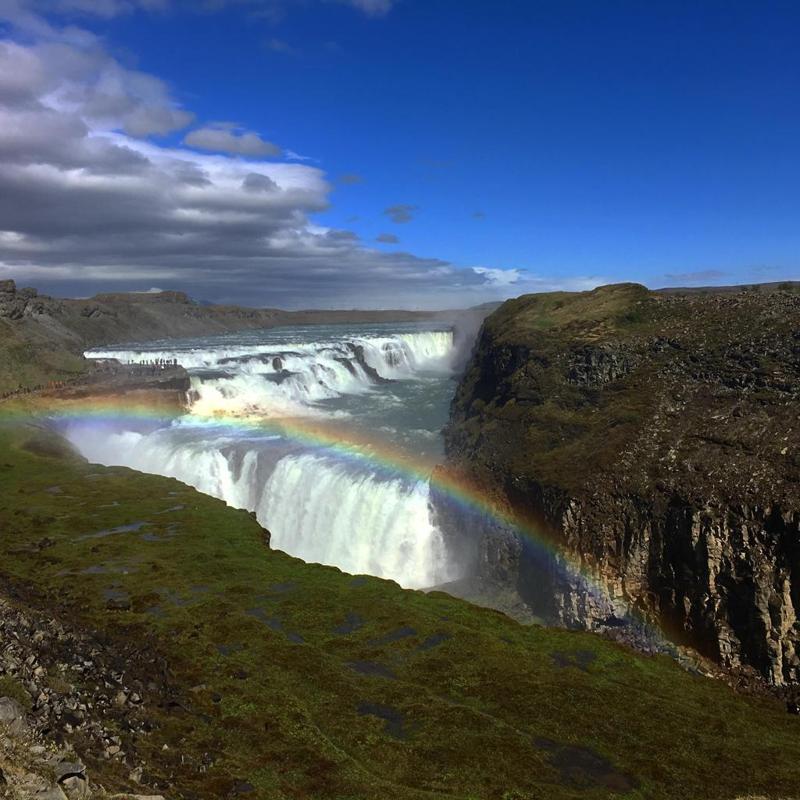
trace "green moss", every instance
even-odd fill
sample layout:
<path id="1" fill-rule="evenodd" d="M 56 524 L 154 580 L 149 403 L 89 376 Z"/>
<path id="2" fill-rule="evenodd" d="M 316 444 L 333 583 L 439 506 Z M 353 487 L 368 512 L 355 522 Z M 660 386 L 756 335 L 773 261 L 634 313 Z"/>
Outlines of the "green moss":
<path id="1" fill-rule="evenodd" d="M 239 780 L 250 785 L 252 798 L 399 798 L 532 798 L 597 800 L 622 794 L 631 799 L 730 798 L 749 792 L 776 797 L 792 793 L 800 783 L 800 743 L 797 722 L 771 701 L 740 697 L 722 684 L 685 673 L 666 657 L 642 657 L 592 635 L 520 625 L 500 614 L 436 593 L 405 591 L 392 582 L 366 577 L 356 579 L 333 568 L 310 565 L 264 546 L 262 532 L 253 518 L 172 480 L 47 456 L 23 448 L 26 431 L 0 429 L 0 569 L 3 579 L 26 585 L 44 607 L 57 598 L 61 609 L 113 643 L 155 642 L 182 694 L 183 715 L 151 707 L 156 729 L 138 742 L 142 752 L 176 790 L 202 797 L 228 797 Z M 109 589 L 132 597 L 132 611 L 113 611 L 106 607 Z M 215 765 L 202 775 L 185 765 L 205 752 L 214 752 Z M 584 667 L 561 666 L 553 654 L 592 653 Z M 347 619 L 362 621 L 345 634 L 336 631 Z M 146 524 L 137 530 L 111 532 L 139 521 Z M 414 631 L 398 639 L 390 635 L 402 628 Z M 39 545 L 45 535 L 53 543 L 42 550 Z"/>
<path id="2" fill-rule="evenodd" d="M 24 338 L 11 324 L 0 320 L 0 394 L 20 388 L 29 388 L 44 385 L 51 381 L 65 380 L 87 372 L 87 364 L 79 355 L 49 343 L 37 344 Z"/>
<path id="3" fill-rule="evenodd" d="M 32 703 L 30 696 L 20 681 L 11 676 L 0 676 L 0 697 L 8 697 L 17 701 L 25 710 L 30 710 Z"/>

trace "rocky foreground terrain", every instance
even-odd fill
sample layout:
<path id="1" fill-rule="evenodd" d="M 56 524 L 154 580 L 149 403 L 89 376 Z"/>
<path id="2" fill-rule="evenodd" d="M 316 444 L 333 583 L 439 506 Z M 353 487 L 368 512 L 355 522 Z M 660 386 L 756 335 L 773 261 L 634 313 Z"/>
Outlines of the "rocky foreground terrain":
<path id="1" fill-rule="evenodd" d="M 507 302 L 486 320 L 455 398 L 446 438 L 449 468 L 479 486 L 499 505 L 526 521 L 543 548 L 507 526 L 487 525 L 479 538 L 459 538 L 459 509 L 439 508 L 473 577 L 455 589 L 465 594 L 514 592 L 519 602 L 536 617 L 570 627 L 609 630 L 630 606 L 676 641 L 688 644 L 739 676 L 757 675 L 790 696 L 800 680 L 800 293 L 796 284 L 766 292 L 750 289 L 720 293 L 657 293 L 626 283 L 585 293 L 529 295 Z M 565 562 L 579 564 L 604 590 L 592 596 L 564 570 Z M 565 555 L 553 557 L 551 545 Z"/>
<path id="2" fill-rule="evenodd" d="M 299 561 L 269 547 L 269 536 L 251 516 L 170 479 L 89 464 L 79 458 L 41 421 L 20 422 L 0 424 L 0 794 L 15 800 L 149 796 L 203 800 L 246 798 L 257 800 L 386 800 L 595 800 L 623 797 L 639 800 L 733 800 L 741 797 L 796 798 L 800 779 L 799 719 L 771 696 L 740 695 L 720 681 L 687 671 L 667 656 L 646 656 L 589 633 L 520 625 L 504 615 L 437 593 L 405 591 L 394 583 Z"/>
<path id="3" fill-rule="evenodd" d="M 76 752 L 83 751 L 110 763 L 126 757 L 118 730 L 142 731 L 145 727 L 142 710 L 158 689 L 156 682 L 127 684 L 127 664 L 90 635 L 69 628 L 52 616 L 0 599 L 0 790 L 0 797 L 12 800 L 163 800 L 159 795 L 139 793 L 146 774 L 144 764 L 133 764 L 127 779 L 137 789 L 136 794 L 108 791 L 93 780 L 92 772 Z M 158 676 L 163 666 L 151 658 L 150 671 Z M 141 662 L 148 655 L 134 652 L 132 657 Z M 70 682 L 78 678 L 80 686 Z"/>

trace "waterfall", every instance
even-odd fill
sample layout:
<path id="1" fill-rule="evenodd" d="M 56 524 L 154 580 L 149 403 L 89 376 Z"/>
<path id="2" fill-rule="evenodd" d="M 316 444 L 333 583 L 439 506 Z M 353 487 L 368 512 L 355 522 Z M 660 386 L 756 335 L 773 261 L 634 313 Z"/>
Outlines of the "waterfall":
<path id="1" fill-rule="evenodd" d="M 381 380 L 407 379 L 424 370 L 447 371 L 453 351 L 453 331 L 426 331 L 382 336 L 356 336 L 317 342 L 283 342 L 250 346 L 211 347 L 191 344 L 181 347 L 90 350 L 85 355 L 90 358 L 117 359 L 124 363 L 175 361 L 191 372 L 191 412 L 201 415 L 223 414 L 237 416 L 258 414 L 268 416 L 318 415 L 320 401 L 369 391 Z"/>
<path id="2" fill-rule="evenodd" d="M 272 544 L 307 561 L 334 564 L 349 572 L 370 574 L 395 580 L 406 588 L 422 588 L 451 580 L 442 535 L 431 521 L 428 482 L 399 477 L 387 480 L 365 472 L 356 472 L 330 458 L 306 454 L 282 458 L 270 478 L 256 513 L 266 521 L 273 537 Z"/>
<path id="3" fill-rule="evenodd" d="M 372 434 L 410 418 L 421 434 L 436 435 L 416 419 L 427 411 L 400 389 L 416 384 L 429 397 L 426 381 L 448 382 L 454 339 L 451 331 L 334 331 L 330 329 L 271 332 L 90 351 L 86 356 L 130 362 L 175 361 L 188 369 L 191 379 L 191 414 L 173 423 L 141 425 L 78 420 L 69 425 L 65 433 L 89 460 L 105 464 L 115 464 L 176 478 L 235 507 L 255 511 L 260 522 L 272 532 L 272 546 L 309 561 L 335 565 L 346 571 L 393 579 L 408 588 L 422 588 L 454 579 L 441 534 L 432 519 L 428 481 L 410 477 L 404 470 L 371 463 L 368 457 L 343 460 L 333 451 L 274 433 L 215 423 L 213 415 L 271 417 L 313 415 L 323 419 L 348 412 Z M 360 420 L 361 397 L 377 397 L 380 402 L 371 406 L 373 418 Z M 348 399 L 350 413 L 335 405 Z M 374 414 L 395 416 L 387 420 Z"/>

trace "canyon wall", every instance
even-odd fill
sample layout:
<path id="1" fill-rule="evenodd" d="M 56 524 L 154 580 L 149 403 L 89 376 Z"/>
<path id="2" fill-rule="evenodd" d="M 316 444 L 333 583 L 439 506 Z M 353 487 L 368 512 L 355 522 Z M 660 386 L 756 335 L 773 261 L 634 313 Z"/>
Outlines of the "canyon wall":
<path id="1" fill-rule="evenodd" d="M 533 536 L 521 536 L 515 528 L 492 522 L 477 538 L 465 536 L 458 511 L 439 498 L 439 508 L 453 547 L 477 578 L 494 586 L 511 586 L 535 617 L 571 627 L 616 626 L 622 608 L 634 608 L 674 640 L 691 646 L 730 670 L 755 671 L 773 685 L 781 686 L 800 681 L 800 417 L 800 295 L 792 291 L 660 294 L 629 283 L 581 293 L 529 295 L 508 302 L 486 320 L 455 398 L 446 437 L 448 469 L 475 484 L 500 507 L 522 519 Z M 593 593 L 561 567 L 576 562 L 601 590 Z"/>

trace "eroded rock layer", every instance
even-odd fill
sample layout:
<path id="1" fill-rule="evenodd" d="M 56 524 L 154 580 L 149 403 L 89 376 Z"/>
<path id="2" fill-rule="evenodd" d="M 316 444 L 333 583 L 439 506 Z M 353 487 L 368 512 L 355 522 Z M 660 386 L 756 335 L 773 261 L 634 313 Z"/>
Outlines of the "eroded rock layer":
<path id="1" fill-rule="evenodd" d="M 479 577 L 496 585 L 513 585 L 535 615 L 564 625 L 593 628 L 607 624 L 616 607 L 634 605 L 674 636 L 730 669 L 753 669 L 777 687 L 800 680 L 800 420 L 800 297 L 791 286 L 775 291 L 744 290 L 736 293 L 660 294 L 630 283 L 584 293 L 532 295 L 510 301 L 487 319 L 454 400 L 446 440 L 450 469 L 464 473 L 502 504 L 530 522 L 570 560 L 577 560 L 604 586 L 606 598 L 587 597 L 558 570 L 559 556 L 544 557 L 509 528 L 490 526 L 477 541 L 459 537 L 453 509 L 441 508 L 454 543 Z"/>

